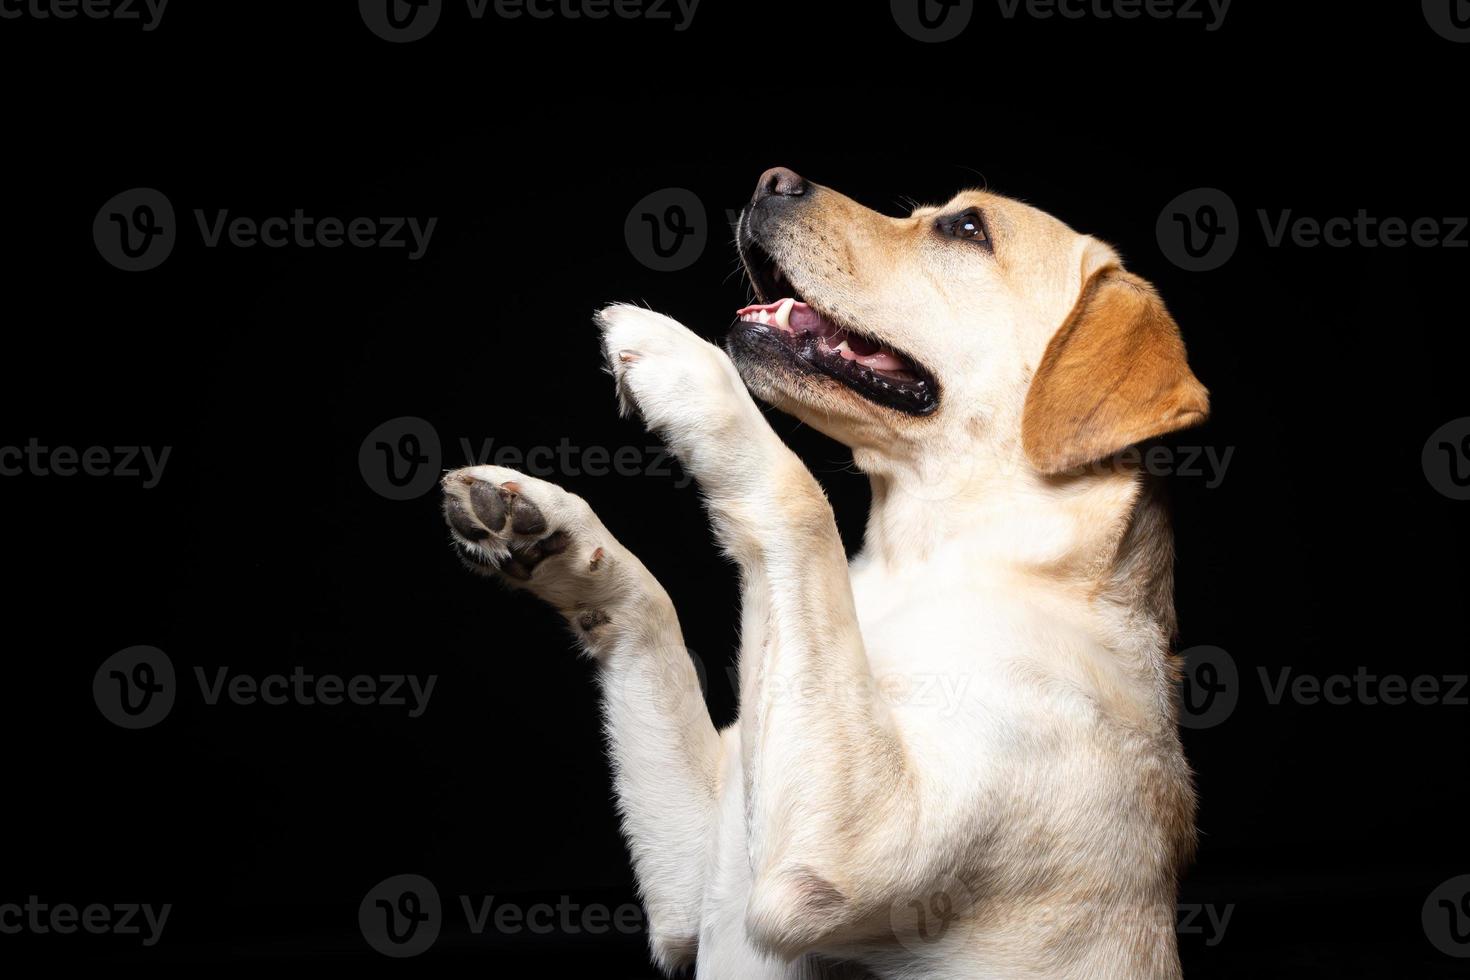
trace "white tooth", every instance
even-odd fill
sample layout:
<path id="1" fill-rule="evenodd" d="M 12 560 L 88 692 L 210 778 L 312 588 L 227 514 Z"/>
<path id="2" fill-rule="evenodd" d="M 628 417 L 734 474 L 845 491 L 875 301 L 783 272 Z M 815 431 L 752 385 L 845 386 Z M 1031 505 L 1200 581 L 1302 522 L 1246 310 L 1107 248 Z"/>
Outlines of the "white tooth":
<path id="1" fill-rule="evenodd" d="M 784 330 L 790 330 L 790 316 L 795 304 L 794 299 L 788 298 L 782 302 L 775 315 L 775 322 Z"/>
<path id="2" fill-rule="evenodd" d="M 763 324 L 767 324 L 770 322 L 768 311 L 762 310 L 756 314 L 758 321 Z"/>
<path id="3" fill-rule="evenodd" d="M 844 340 L 833 349 L 836 352 L 850 352 L 849 344 L 847 339 L 842 339 Z"/>

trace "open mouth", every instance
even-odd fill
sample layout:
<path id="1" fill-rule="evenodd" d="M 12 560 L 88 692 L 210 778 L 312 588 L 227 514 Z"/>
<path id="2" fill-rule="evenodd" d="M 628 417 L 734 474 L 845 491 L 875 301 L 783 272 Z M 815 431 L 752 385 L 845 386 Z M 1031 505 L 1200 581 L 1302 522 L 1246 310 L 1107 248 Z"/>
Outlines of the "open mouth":
<path id="1" fill-rule="evenodd" d="M 799 370 L 826 375 L 874 403 L 909 414 L 926 416 L 938 407 L 938 389 L 932 375 L 910 357 L 872 337 L 839 322 L 806 301 L 776 263 L 751 241 L 741 250 L 760 302 L 738 310 L 739 321 L 733 330 L 746 342 L 776 347 Z"/>

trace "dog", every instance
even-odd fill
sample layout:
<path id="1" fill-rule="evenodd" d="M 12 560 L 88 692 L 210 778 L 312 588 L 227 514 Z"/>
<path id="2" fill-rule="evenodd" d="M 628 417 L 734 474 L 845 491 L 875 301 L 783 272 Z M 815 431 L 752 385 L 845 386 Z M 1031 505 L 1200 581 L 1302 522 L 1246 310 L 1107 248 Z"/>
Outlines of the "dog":
<path id="1" fill-rule="evenodd" d="M 711 724 L 669 595 L 577 495 L 511 470 L 479 465 L 446 474 L 444 510 L 454 547 L 471 568 L 533 593 L 558 608 L 598 669 L 618 803 L 659 967 L 715 980 L 840 977 L 940 980 L 1179 977 L 1174 921 L 1178 877 L 1193 855 L 1195 796 L 1178 735 L 1172 537 L 1161 496 L 1139 467 L 1137 445 L 1205 420 L 1209 394 L 1190 370 L 1179 329 L 1152 286 L 1124 269 L 1115 249 L 1030 206 L 979 189 L 891 218 L 780 167 L 764 174 L 737 224 L 738 248 L 755 293 L 719 349 L 669 318 L 633 305 L 611 305 L 596 316 L 622 411 L 639 414 L 700 484 L 717 538 L 742 574 L 739 721 L 720 732 Z M 864 547 L 849 563 L 820 483 L 771 429 L 753 395 L 847 445 L 872 486 Z"/>

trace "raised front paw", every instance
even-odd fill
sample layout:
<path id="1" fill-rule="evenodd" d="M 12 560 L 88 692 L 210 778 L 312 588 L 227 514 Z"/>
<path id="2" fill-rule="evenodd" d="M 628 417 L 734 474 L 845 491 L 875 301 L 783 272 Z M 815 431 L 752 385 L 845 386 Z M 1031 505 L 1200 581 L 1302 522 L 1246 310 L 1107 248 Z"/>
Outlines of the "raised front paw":
<path id="1" fill-rule="evenodd" d="M 479 573 L 503 577 L 510 584 L 530 590 L 558 608 L 579 631 L 590 634 L 609 621 L 611 608 L 624 604 L 636 592 L 642 567 L 616 543 L 584 500 L 553 484 L 502 467 L 476 466 L 449 472 L 443 479 L 444 499 L 443 508 L 454 548 L 466 566 Z"/>
<path id="2" fill-rule="evenodd" d="M 596 317 L 603 334 L 603 346 L 608 368 L 616 383 L 623 412 L 638 411 L 652 428 L 692 420 L 696 412 L 732 413 L 751 401 L 729 356 L 670 317 L 636 306 L 621 304 L 605 307 Z"/>
<path id="3" fill-rule="evenodd" d="M 619 304 L 607 307 L 597 315 L 608 369 L 615 379 L 620 405 L 625 414 L 636 410 L 648 427 L 662 436 L 671 449 L 709 490 L 709 482 L 720 478 L 701 451 L 721 444 L 727 452 L 734 444 L 779 443 L 727 355 L 673 319 L 640 307 Z"/>

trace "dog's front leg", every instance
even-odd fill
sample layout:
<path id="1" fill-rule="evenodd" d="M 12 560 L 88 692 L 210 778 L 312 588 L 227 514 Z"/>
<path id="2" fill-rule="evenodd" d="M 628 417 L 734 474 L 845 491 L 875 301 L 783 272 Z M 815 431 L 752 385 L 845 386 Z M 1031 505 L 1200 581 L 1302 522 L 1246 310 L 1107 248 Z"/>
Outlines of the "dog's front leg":
<path id="1" fill-rule="evenodd" d="M 875 689 L 856 615 L 845 554 L 829 505 L 816 479 L 770 428 L 727 356 L 670 319 L 635 307 L 618 306 L 601 313 L 605 351 L 626 408 L 636 408 L 702 485 L 717 534 L 742 571 L 741 735 L 749 855 L 754 883 L 746 914 L 751 939 L 766 949 L 789 958 L 888 923 L 888 906 L 907 889 L 921 888 L 925 855 L 915 853 L 920 802 L 897 729 Z"/>
<path id="2" fill-rule="evenodd" d="M 689 963 L 695 956 L 721 760 L 720 742 L 704 704 L 701 688 L 668 594 L 640 561 L 611 535 L 585 501 L 555 485 L 500 467 L 477 465 L 445 476 L 445 513 L 457 549 L 469 567 L 531 592 L 560 610 L 583 647 L 598 664 L 604 712 L 620 812 L 649 921 L 652 953 L 666 971 Z"/>

